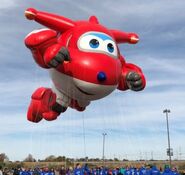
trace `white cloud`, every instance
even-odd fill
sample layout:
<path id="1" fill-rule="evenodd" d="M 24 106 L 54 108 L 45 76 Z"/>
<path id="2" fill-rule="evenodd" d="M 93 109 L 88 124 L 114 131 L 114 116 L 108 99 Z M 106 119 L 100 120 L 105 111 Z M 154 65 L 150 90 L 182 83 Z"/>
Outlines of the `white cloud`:
<path id="1" fill-rule="evenodd" d="M 7 9 L 9 9 L 16 6 L 17 5 L 16 0 L 1 0 L 0 6 L 0 10 Z M 2 12 L 3 11 L 0 12 L 1 14 Z"/>

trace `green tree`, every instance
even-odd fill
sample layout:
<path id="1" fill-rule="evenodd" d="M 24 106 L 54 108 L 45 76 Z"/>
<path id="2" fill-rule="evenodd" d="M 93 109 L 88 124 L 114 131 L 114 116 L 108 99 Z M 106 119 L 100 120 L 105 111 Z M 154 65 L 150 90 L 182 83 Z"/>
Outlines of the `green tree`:
<path id="1" fill-rule="evenodd" d="M 53 155 L 51 155 L 45 158 L 46 163 L 47 162 L 52 162 L 56 161 L 56 157 Z"/>
<path id="2" fill-rule="evenodd" d="M 4 153 L 1 153 L 0 156 L 0 162 L 4 162 L 9 161 L 9 160 L 8 156 Z"/>
<path id="3" fill-rule="evenodd" d="M 36 162 L 36 158 L 35 160 L 31 154 L 27 154 L 29 155 L 24 159 L 24 162 Z"/>

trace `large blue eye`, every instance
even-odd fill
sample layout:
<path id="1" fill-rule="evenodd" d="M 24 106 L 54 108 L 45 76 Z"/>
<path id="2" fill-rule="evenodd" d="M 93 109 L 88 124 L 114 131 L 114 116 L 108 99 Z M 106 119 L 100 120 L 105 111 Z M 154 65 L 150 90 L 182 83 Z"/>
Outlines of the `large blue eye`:
<path id="1" fill-rule="evenodd" d="M 114 47 L 112 43 L 109 43 L 107 46 L 108 51 L 112 53 L 113 51 L 114 53 Z"/>
<path id="2" fill-rule="evenodd" d="M 98 48 L 99 46 L 99 41 L 96 39 L 91 39 L 89 43 L 90 47 L 93 48 Z"/>

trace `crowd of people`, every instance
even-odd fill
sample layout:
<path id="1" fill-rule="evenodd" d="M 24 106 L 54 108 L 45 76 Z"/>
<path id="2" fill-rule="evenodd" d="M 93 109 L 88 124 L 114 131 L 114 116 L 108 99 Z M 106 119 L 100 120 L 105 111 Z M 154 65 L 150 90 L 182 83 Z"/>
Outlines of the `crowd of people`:
<path id="1" fill-rule="evenodd" d="M 42 168 L 38 168 L 38 167 L 34 169 L 18 168 L 12 169 L 11 172 L 7 173 L 4 169 L 4 172 L 1 167 L 0 170 L 0 175 L 179 175 L 177 168 L 170 168 L 169 166 L 165 166 L 163 170 L 161 169 L 163 168 L 158 169 L 156 166 L 152 166 L 130 167 L 129 166 L 125 167 L 110 168 L 101 166 L 102 167 L 91 168 L 86 164 L 82 166 L 79 164 L 77 164 L 75 168 L 71 167 L 67 168 L 62 167 L 62 168 L 58 170 L 50 169 L 46 167 Z"/>
<path id="2" fill-rule="evenodd" d="M 155 166 L 143 166 L 139 168 L 140 167 L 132 167 L 126 166 L 128 167 L 123 167 L 111 169 L 107 168 L 102 166 L 102 167 L 93 168 L 91 169 L 86 165 L 82 167 L 80 166 L 82 165 L 78 164 L 77 165 L 73 171 L 68 170 L 65 174 L 60 173 L 60 175 L 72 175 L 70 174 L 77 175 L 179 175 L 179 173 L 175 167 L 171 169 L 170 168 L 169 166 L 165 166 L 164 170 L 163 172 L 161 168 L 160 170 Z"/>

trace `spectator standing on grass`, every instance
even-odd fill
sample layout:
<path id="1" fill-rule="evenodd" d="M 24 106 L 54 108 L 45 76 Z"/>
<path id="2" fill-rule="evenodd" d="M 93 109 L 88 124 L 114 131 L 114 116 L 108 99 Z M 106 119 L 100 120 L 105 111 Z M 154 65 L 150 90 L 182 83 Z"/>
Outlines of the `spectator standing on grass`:
<path id="1" fill-rule="evenodd" d="M 15 168 L 13 172 L 13 175 L 20 175 L 20 172 L 18 168 Z"/>
<path id="2" fill-rule="evenodd" d="M 23 168 L 20 168 L 18 169 L 19 175 L 23 175 L 22 174 L 24 170 Z"/>
<path id="3" fill-rule="evenodd" d="M 59 172 L 59 175 L 66 175 L 66 171 L 64 167 L 62 167 Z"/>
<path id="4" fill-rule="evenodd" d="M 74 175 L 83 175 L 83 172 L 80 164 L 78 163 L 75 168 L 74 171 Z"/>
<path id="5" fill-rule="evenodd" d="M 42 175 L 51 175 L 51 172 L 48 167 L 45 167 L 43 170 Z"/>
<path id="6" fill-rule="evenodd" d="M 33 175 L 33 170 L 30 168 L 27 170 L 29 175 Z"/>
<path id="7" fill-rule="evenodd" d="M 148 165 L 146 167 L 146 175 L 151 175 L 151 167 L 152 166 Z"/>
<path id="8" fill-rule="evenodd" d="M 22 169 L 21 174 L 22 175 L 31 175 L 31 171 L 30 173 L 29 169 Z"/>
<path id="9" fill-rule="evenodd" d="M 44 168 L 41 168 L 40 171 L 40 175 L 44 175 Z"/>
<path id="10" fill-rule="evenodd" d="M 131 175 L 131 172 L 129 166 L 127 166 L 125 172 L 125 174 L 123 175 Z"/>
<path id="11" fill-rule="evenodd" d="M 118 175 L 119 171 L 119 170 L 118 166 L 117 168 L 113 169 L 112 174 L 114 175 Z"/>
<path id="12" fill-rule="evenodd" d="M 66 172 L 66 175 L 73 175 L 73 168 L 71 167 L 70 166 Z"/>
<path id="13" fill-rule="evenodd" d="M 139 173 L 139 175 L 146 175 L 146 169 L 144 165 L 140 168 Z"/>
<path id="14" fill-rule="evenodd" d="M 0 175 L 3 175 L 2 166 L 0 166 Z"/>
<path id="15" fill-rule="evenodd" d="M 159 170 L 162 175 L 163 170 L 161 166 L 160 166 Z"/>
<path id="16" fill-rule="evenodd" d="M 33 175 L 33 169 L 29 168 L 29 171 L 30 175 Z"/>
<path id="17" fill-rule="evenodd" d="M 92 171 L 92 175 L 96 175 L 96 168 L 93 168 Z"/>
<path id="18" fill-rule="evenodd" d="M 52 167 L 50 171 L 51 175 L 55 175 L 55 171 Z"/>
<path id="19" fill-rule="evenodd" d="M 8 168 L 4 168 L 3 173 L 3 175 L 10 175 L 10 172 Z"/>
<path id="20" fill-rule="evenodd" d="M 85 164 L 82 169 L 83 175 L 90 175 L 91 174 L 90 170 L 88 166 L 88 164 Z"/>
<path id="21" fill-rule="evenodd" d="M 173 175 L 173 174 L 169 166 L 167 165 L 165 165 L 164 172 L 163 171 L 162 175 Z"/>
<path id="22" fill-rule="evenodd" d="M 185 175 L 185 169 L 182 173 L 182 175 Z"/>
<path id="23" fill-rule="evenodd" d="M 132 166 L 130 169 L 130 174 L 133 175 L 137 175 L 136 168 Z"/>
<path id="24" fill-rule="evenodd" d="M 152 166 L 151 173 L 151 175 L 160 175 L 161 174 L 159 170 L 159 168 L 158 170 L 156 166 Z"/>
<path id="25" fill-rule="evenodd" d="M 122 167 L 121 166 L 119 174 L 122 175 L 126 174 L 125 173 L 125 169 L 126 168 Z"/>
<path id="26" fill-rule="evenodd" d="M 140 175 L 140 169 L 137 165 L 136 171 L 136 175 Z"/>
<path id="27" fill-rule="evenodd" d="M 41 175 L 41 172 L 39 168 L 37 166 L 33 171 L 32 175 Z"/>
<path id="28" fill-rule="evenodd" d="M 100 175 L 108 175 L 106 173 L 106 169 L 102 166 L 100 169 Z"/>
<path id="29" fill-rule="evenodd" d="M 112 170 L 110 168 L 108 171 L 108 175 L 112 175 Z"/>
<path id="30" fill-rule="evenodd" d="M 100 175 L 100 167 L 97 167 L 96 170 L 96 175 Z"/>
<path id="31" fill-rule="evenodd" d="M 104 166 L 105 174 L 108 175 L 109 170 L 106 166 L 105 168 Z"/>
<path id="32" fill-rule="evenodd" d="M 172 170 L 172 174 L 175 175 L 180 175 L 179 172 L 178 172 L 176 167 L 173 167 Z"/>
<path id="33" fill-rule="evenodd" d="M 97 167 L 95 168 L 93 168 L 92 171 L 92 175 L 99 175 L 99 168 Z"/>

